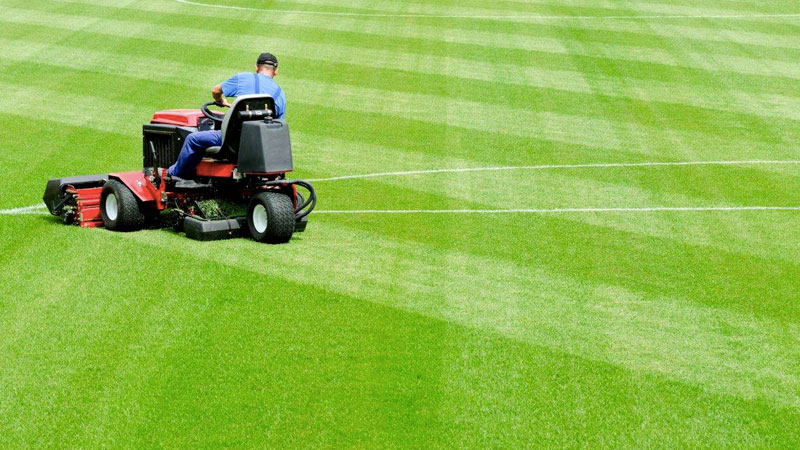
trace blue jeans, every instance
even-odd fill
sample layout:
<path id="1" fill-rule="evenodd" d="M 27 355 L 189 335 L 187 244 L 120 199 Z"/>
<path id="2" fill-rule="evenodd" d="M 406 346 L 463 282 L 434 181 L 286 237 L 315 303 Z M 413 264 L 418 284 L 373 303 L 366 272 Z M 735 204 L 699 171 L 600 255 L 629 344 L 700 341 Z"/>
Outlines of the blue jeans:
<path id="1" fill-rule="evenodd" d="M 189 134 L 186 139 L 183 145 L 177 161 L 168 170 L 169 176 L 177 176 L 183 178 L 192 178 L 195 174 L 195 168 L 202 159 L 208 147 L 219 146 L 222 144 L 221 131 L 201 131 Z"/>

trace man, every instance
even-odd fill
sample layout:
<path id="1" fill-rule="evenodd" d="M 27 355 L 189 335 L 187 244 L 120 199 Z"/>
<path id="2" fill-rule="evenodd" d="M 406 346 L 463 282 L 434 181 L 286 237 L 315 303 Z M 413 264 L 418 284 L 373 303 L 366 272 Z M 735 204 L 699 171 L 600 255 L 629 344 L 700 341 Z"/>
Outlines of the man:
<path id="1" fill-rule="evenodd" d="M 222 83 L 215 86 L 212 90 L 212 96 L 217 105 L 231 107 L 225 97 L 234 97 L 250 94 L 263 94 L 270 95 L 275 101 L 275 118 L 283 119 L 286 109 L 286 99 L 282 90 L 274 80 L 278 72 L 278 62 L 276 57 L 269 53 L 263 53 L 257 58 L 256 73 L 239 73 Z M 214 146 L 220 146 L 222 142 L 221 132 L 216 130 L 190 133 L 183 145 L 177 161 L 168 170 L 168 176 L 179 178 L 190 178 L 194 176 L 196 166 L 202 159 L 207 148 Z"/>

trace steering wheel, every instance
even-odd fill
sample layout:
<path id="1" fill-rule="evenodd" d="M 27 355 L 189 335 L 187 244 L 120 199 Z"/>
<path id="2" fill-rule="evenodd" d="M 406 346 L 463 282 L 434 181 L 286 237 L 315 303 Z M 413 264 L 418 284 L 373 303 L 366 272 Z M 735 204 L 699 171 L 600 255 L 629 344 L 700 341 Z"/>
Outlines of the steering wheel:
<path id="1" fill-rule="evenodd" d="M 216 102 L 208 102 L 202 105 L 201 110 L 204 116 L 214 121 L 216 123 L 220 125 L 223 121 L 225 113 L 220 113 L 209 110 L 209 107 L 213 105 L 220 106 Z"/>

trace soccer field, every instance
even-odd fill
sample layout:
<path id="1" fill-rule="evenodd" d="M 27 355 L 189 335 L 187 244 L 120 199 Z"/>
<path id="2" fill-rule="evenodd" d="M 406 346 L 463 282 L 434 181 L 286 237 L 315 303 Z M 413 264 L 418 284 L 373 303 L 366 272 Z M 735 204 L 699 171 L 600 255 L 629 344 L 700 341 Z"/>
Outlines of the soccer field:
<path id="1" fill-rule="evenodd" d="M 800 7 L 795 0 L 350 0 L 0 0 L 0 448 L 255 448 L 274 447 L 521 448 L 800 447 Z M 313 179 L 320 200 L 306 230 L 284 245 L 271 246 L 244 239 L 199 243 L 169 229 L 124 233 L 62 225 L 38 206 L 48 178 L 141 169 L 141 128 L 156 110 L 200 107 L 213 86 L 237 72 L 249 71 L 263 50 L 277 54 L 292 134 L 296 178 Z"/>

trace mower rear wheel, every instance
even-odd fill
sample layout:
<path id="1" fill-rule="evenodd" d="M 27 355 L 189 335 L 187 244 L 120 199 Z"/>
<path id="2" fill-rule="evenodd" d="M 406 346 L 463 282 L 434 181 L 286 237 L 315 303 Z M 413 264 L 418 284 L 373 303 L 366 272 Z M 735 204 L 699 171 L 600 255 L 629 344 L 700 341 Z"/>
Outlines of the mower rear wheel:
<path id="1" fill-rule="evenodd" d="M 117 180 L 111 179 L 104 186 L 101 192 L 100 203 L 100 208 L 101 214 L 105 227 L 111 230 L 120 231 L 133 231 L 140 230 L 145 225 L 146 219 L 139 202 L 131 191 L 122 183 Z"/>
<path id="2" fill-rule="evenodd" d="M 284 243 L 289 241 L 294 231 L 295 225 L 295 215 L 292 200 L 288 195 L 272 192 L 263 192 L 253 196 L 249 203 L 247 217 L 248 228 L 253 239 L 260 242 L 275 243 Z"/>

